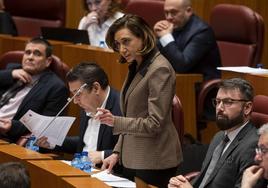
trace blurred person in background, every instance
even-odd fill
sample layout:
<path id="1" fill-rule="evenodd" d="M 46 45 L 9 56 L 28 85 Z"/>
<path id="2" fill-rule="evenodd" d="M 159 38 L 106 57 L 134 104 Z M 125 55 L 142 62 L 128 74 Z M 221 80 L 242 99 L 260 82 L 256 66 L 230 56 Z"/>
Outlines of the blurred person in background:
<path id="1" fill-rule="evenodd" d="M 108 29 L 112 24 L 115 20 L 123 16 L 123 13 L 120 12 L 120 2 L 119 4 L 117 0 L 83 0 L 84 2 L 84 8 L 86 11 L 86 15 L 81 19 L 79 24 L 78 29 L 83 30 L 87 30 L 88 32 L 89 37 L 90 41 L 90 45 L 95 46 L 100 46 L 100 42 L 105 42 L 105 37 Z"/>
<path id="2" fill-rule="evenodd" d="M 5 10 L 4 1 L 2 0 L 0 0 L 0 34 L 9 34 L 13 36 L 17 36 L 17 31 L 16 26 L 13 20 L 11 15 L 7 12 Z"/>

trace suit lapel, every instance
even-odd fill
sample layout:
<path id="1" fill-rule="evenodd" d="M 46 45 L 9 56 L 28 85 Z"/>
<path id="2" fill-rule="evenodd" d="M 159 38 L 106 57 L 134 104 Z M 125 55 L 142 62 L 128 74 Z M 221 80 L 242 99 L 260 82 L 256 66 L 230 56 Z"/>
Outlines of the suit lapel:
<path id="1" fill-rule="evenodd" d="M 241 141 L 245 136 L 251 128 L 248 122 L 245 126 L 238 134 L 229 146 L 217 163 L 213 172 L 208 179 L 206 184 L 208 184 L 216 175 L 221 168 L 222 166 L 226 161 L 228 157 L 239 144 Z"/>
<path id="2" fill-rule="evenodd" d="M 43 78 L 47 75 L 49 74 L 49 72 L 46 72 L 42 73 L 39 79 L 39 80 L 33 87 L 25 97 L 19 107 L 17 111 L 18 112 L 20 112 L 27 113 L 22 110 L 25 106 L 28 106 L 26 105 L 31 103 L 29 102 L 34 99 L 34 96 L 37 96 L 41 95 L 42 89 L 45 87 L 43 86 L 47 83 L 45 83 Z M 16 116 L 18 115 L 20 114 L 16 114 Z"/>

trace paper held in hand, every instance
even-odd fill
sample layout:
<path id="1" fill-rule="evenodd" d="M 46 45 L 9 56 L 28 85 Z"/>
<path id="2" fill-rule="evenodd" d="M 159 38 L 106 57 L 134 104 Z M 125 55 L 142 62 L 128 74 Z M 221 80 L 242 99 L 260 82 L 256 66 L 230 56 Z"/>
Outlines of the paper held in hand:
<path id="1" fill-rule="evenodd" d="M 54 116 L 44 116 L 34 112 L 30 110 L 22 116 L 20 120 L 20 122 L 24 124 L 32 134 L 36 136 L 36 138 L 39 138 L 43 136 L 47 137 L 50 144 L 61 146 L 71 126 L 75 119 L 75 117 L 59 116 L 55 118 Z"/>

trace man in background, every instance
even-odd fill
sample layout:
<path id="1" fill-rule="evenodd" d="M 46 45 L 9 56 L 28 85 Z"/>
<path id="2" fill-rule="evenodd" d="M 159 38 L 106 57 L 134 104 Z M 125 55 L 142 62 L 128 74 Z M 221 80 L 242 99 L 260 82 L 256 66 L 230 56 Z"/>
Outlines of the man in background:
<path id="1" fill-rule="evenodd" d="M 192 187 L 199 188 L 222 188 L 241 187 L 241 181 L 243 172 L 246 168 L 254 163 L 255 148 L 258 140 L 256 129 L 250 121 L 250 115 L 252 111 L 253 89 L 251 85 L 246 81 L 239 78 L 234 78 L 232 79 L 224 80 L 220 83 L 217 95 L 213 103 L 216 108 L 216 121 L 217 125 L 221 131 L 216 134 L 211 142 L 200 172 L 198 176 L 193 180 L 192 185 L 189 182 L 184 176 L 180 175 L 170 179 L 169 188 L 188 188 Z"/>
<path id="2" fill-rule="evenodd" d="M 29 133 L 28 129 L 18 120 L 29 110 L 31 110 L 42 115 L 55 116 L 65 104 L 69 93 L 63 81 L 53 72 L 48 69 L 52 61 L 52 47 L 49 42 L 41 38 L 33 38 L 26 43 L 23 58 L 21 64 L 14 64 L 10 63 L 5 70 L 0 70 L 0 105 L 1 103 L 0 112 L 0 136 L 9 139 L 10 141 L 15 142 L 23 135 Z"/>
<path id="3" fill-rule="evenodd" d="M 30 188 L 31 186 L 29 173 L 28 171 L 22 163 L 16 162 L 7 162 L 9 163 L 4 163 L 0 164 L 0 187 L 3 188 Z"/>
<path id="4" fill-rule="evenodd" d="M 253 165 L 245 170 L 243 175 L 241 188 L 254 188 L 261 187 L 259 188 L 267 187 L 267 183 L 266 186 L 259 186 L 258 181 L 264 179 L 268 180 L 268 124 L 264 124 L 258 131 L 258 133 L 260 136 L 256 150 L 255 159 L 256 165 Z"/>
<path id="5" fill-rule="evenodd" d="M 162 20 L 156 23 L 154 27 L 154 30 L 159 40 L 158 46 L 160 51 L 169 61 L 177 73 L 198 73 L 203 74 L 205 80 L 216 78 L 220 78 L 220 72 L 215 68 L 221 66 L 220 56 L 214 33 L 208 24 L 207 24 L 194 14 L 192 9 L 191 0 L 165 0 L 164 9 L 166 20 Z"/>

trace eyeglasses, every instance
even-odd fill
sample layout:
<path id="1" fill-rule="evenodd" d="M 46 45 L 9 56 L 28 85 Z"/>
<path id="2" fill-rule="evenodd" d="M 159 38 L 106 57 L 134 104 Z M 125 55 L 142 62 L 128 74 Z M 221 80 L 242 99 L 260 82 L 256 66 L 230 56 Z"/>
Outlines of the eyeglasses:
<path id="1" fill-rule="evenodd" d="M 219 99 L 214 98 L 213 100 L 212 98 L 212 103 L 214 106 L 215 107 L 219 106 L 222 101 L 222 105 L 225 107 L 229 107 L 235 103 L 238 102 L 247 102 L 250 100 L 240 99 L 233 99 L 229 98 Z"/>
<path id="2" fill-rule="evenodd" d="M 268 148 L 260 147 L 259 146 L 255 148 L 256 154 L 259 155 L 263 155 L 267 153 L 268 152 Z"/>
<path id="3" fill-rule="evenodd" d="M 74 93 L 72 98 L 76 97 L 80 97 L 81 94 L 84 88 L 87 87 L 87 84 L 82 84 L 84 85 L 81 85 L 79 89 L 75 91 L 74 92 Z"/>

